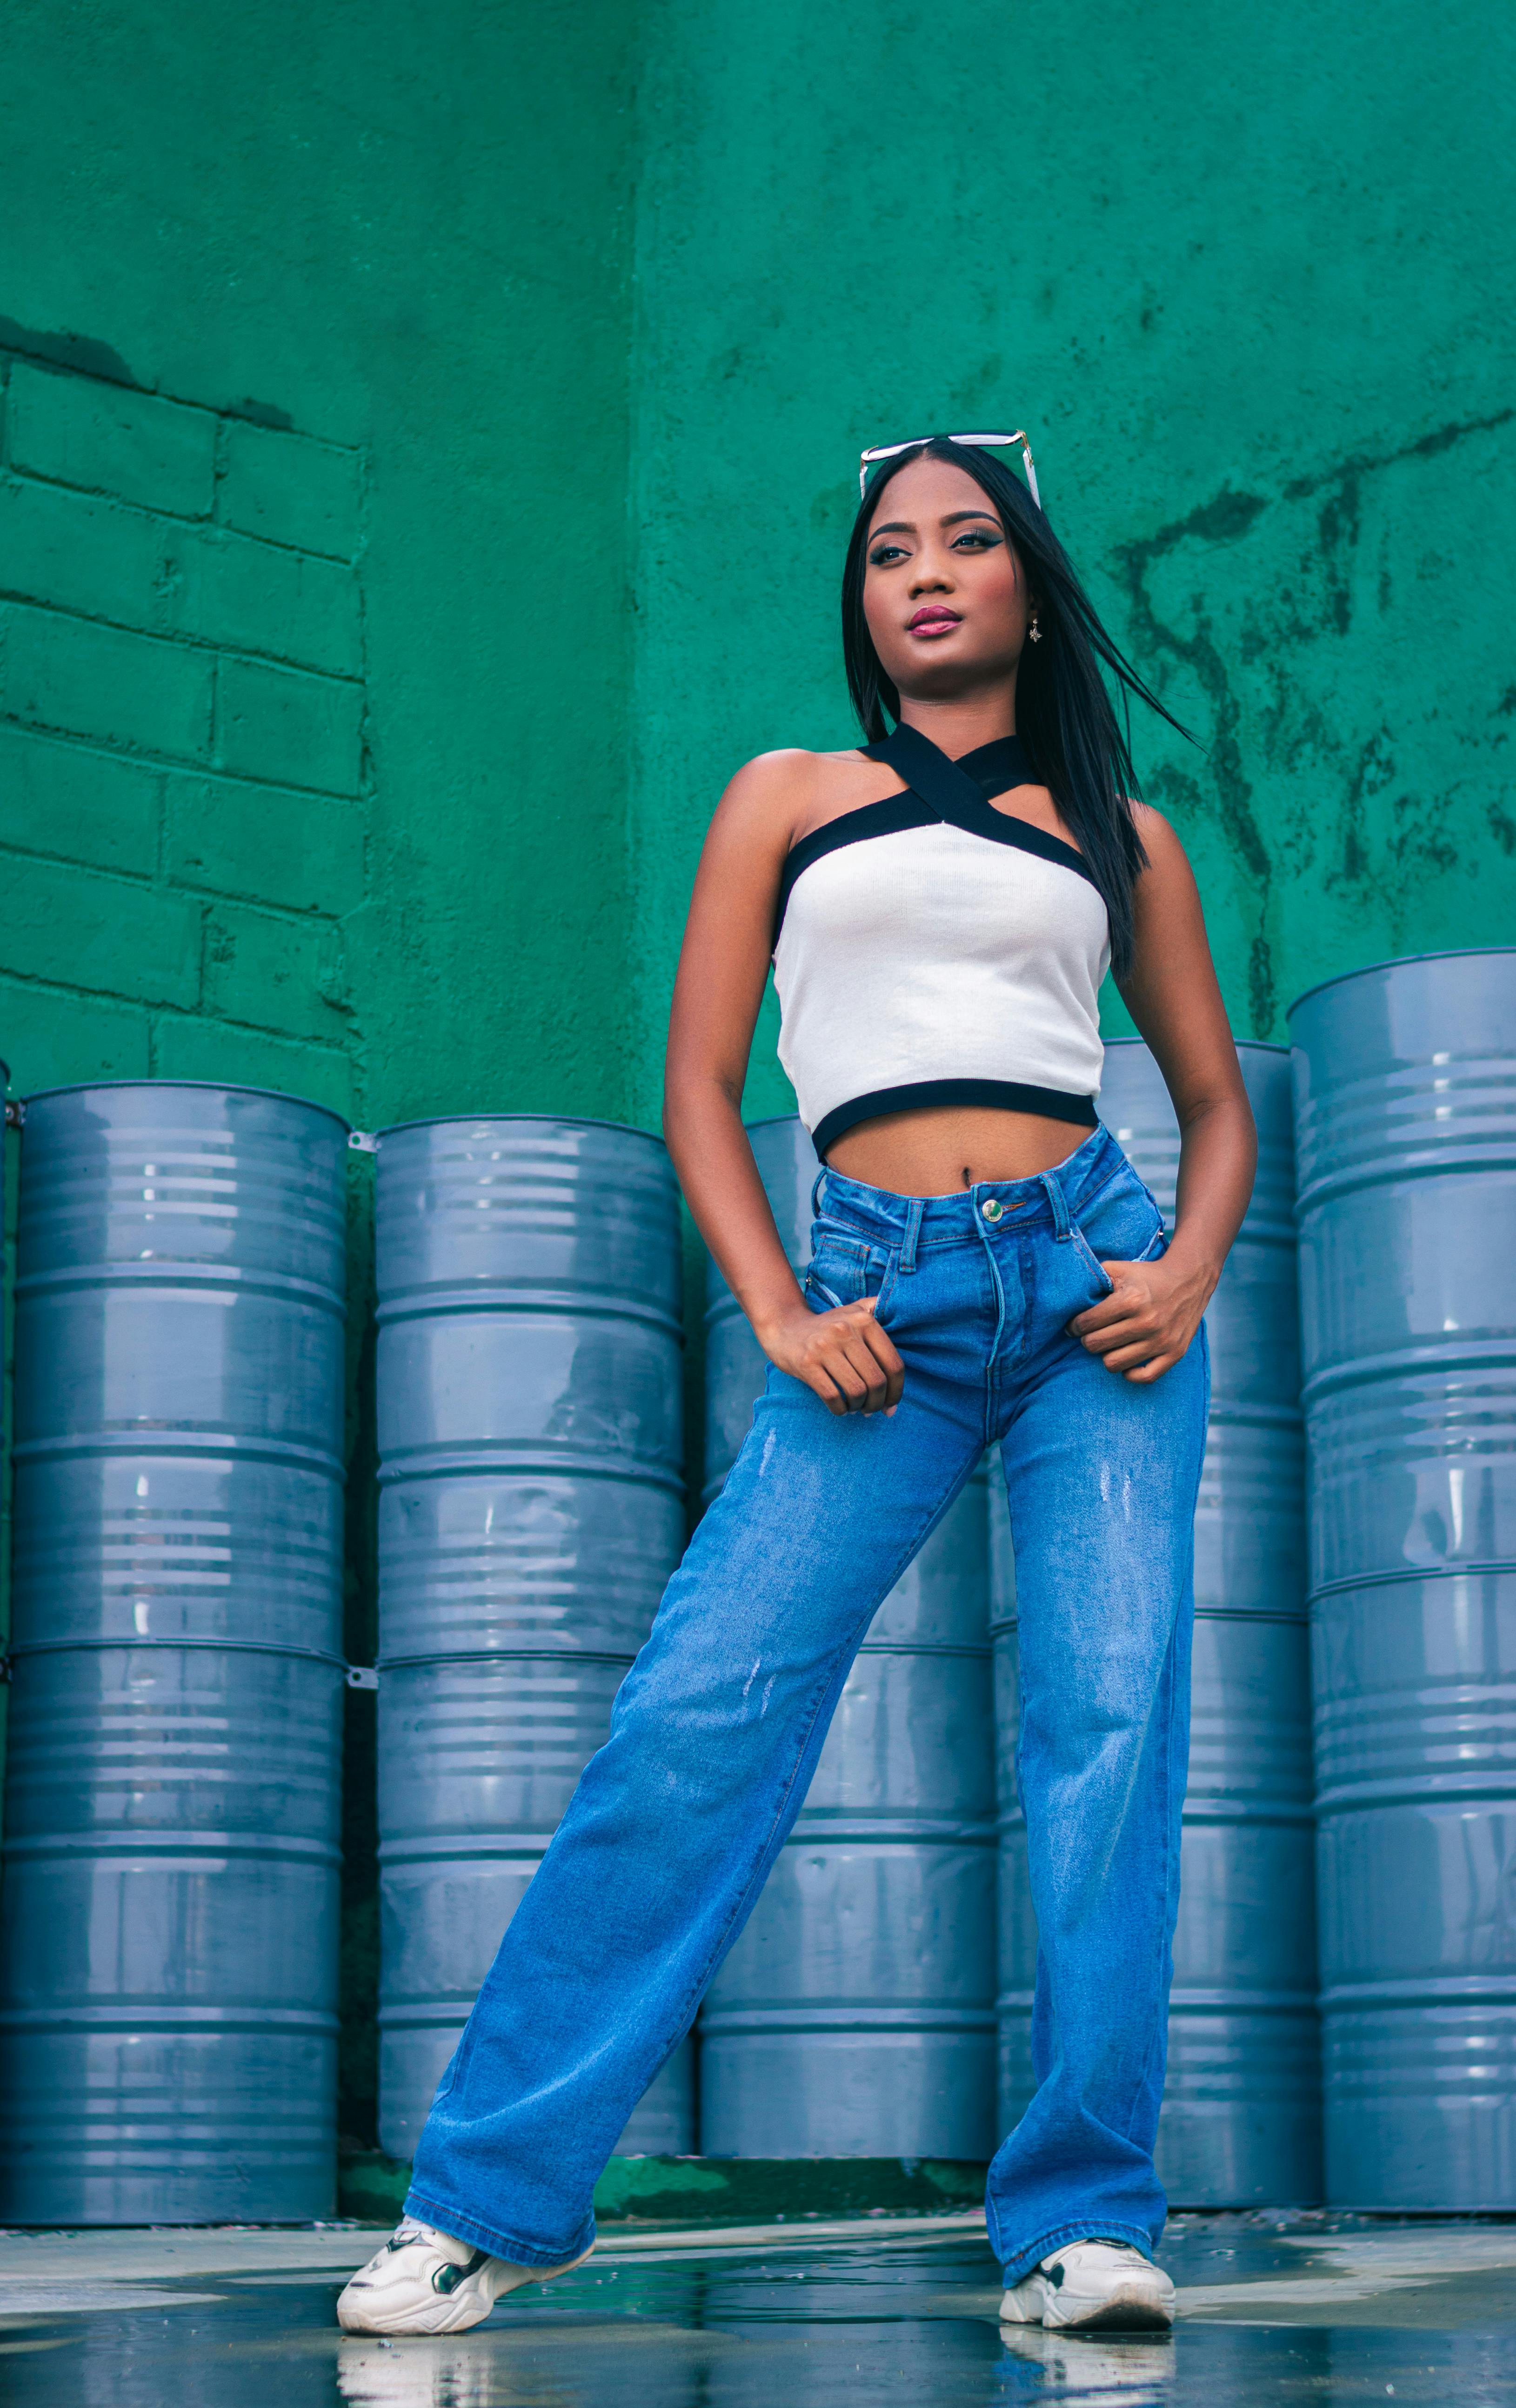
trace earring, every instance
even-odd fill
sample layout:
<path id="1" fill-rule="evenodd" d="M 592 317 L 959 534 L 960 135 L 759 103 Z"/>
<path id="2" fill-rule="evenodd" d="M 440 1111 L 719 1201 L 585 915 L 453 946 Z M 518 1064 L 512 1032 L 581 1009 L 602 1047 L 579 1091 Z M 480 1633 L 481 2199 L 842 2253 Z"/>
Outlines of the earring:
<path id="1" fill-rule="evenodd" d="M 1034 643 L 1040 642 L 1041 637 L 1038 615 L 1035 610 L 1031 618 L 1029 629 L 1029 640 Z"/>

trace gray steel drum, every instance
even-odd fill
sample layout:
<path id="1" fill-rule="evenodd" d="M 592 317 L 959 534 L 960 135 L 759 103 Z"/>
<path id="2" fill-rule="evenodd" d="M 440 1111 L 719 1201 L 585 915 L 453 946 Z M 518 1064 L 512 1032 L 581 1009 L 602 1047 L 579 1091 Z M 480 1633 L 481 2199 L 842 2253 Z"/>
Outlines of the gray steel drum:
<path id="1" fill-rule="evenodd" d="M 1318 987 L 1293 1007 L 1310 1516 L 1328 2198 L 1344 2205 L 1451 2211 L 1508 2208 L 1516 2195 L 1516 952 L 1497 951 L 1409 958 Z"/>
<path id="2" fill-rule="evenodd" d="M 61 1090 L 28 1100 L 18 1246 L 14 1639 L 0 1981 L 0 2218 L 45 2224 L 299 2220 L 334 2208 L 346 1126 L 329 1112 L 279 1095 L 164 1082 Z"/>
<path id="3" fill-rule="evenodd" d="M 751 2157 L 897 2156 L 985 2158 L 994 2151 L 994 1773 L 987 1620 L 984 1483 L 979 1472 L 880 1609 L 850 1674 L 799 1819 L 743 1932 L 711 1985 L 701 2017 L 702 2147 L 707 2154 Z M 712 1264 L 708 1353 L 708 1465 L 719 1488 L 746 1430 L 765 1372 L 761 1352 Z M 788 1253 L 799 1269 L 808 1255 L 809 1194 L 818 1168 L 808 1137 L 793 1116 L 749 1132 Z"/>
<path id="4" fill-rule="evenodd" d="M 989 1626 L 992 1647 L 997 1828 L 997 1971 L 995 2009 L 997 2030 L 997 2122 L 1002 2137 L 1014 2128 L 1034 2092 L 1030 2039 L 1037 1945 L 1037 1925 L 1031 1900 L 1025 1827 L 1019 1798 L 1016 1764 L 1020 1727 L 1015 1568 L 1005 1483 L 992 1463 L 988 1490 Z"/>
<path id="5" fill-rule="evenodd" d="M 1314 1956 L 1309 1682 L 1293 1209 L 1294 1169 L 1288 1054 L 1282 1048 L 1244 1043 L 1238 1050 L 1261 1139 L 1254 1197 L 1209 1312 L 1213 1399 L 1195 1526 L 1195 1608 L 1190 1775 L 1183 1818 L 1181 1887 L 1168 2033 L 1168 2074 L 1156 2157 L 1170 2200 L 1186 2206 L 1308 2203 L 1320 2196 L 1320 2079 Z M 1013 1788 L 1017 1722 L 1013 1572 L 998 1566 L 1010 1537 L 996 1481 L 994 1621 L 1001 1780 L 1001 2068 L 1003 2116 L 1012 2123 L 1031 2096 L 1030 2028 L 1037 1937 L 1026 1888 L 1024 1829 Z M 1163 1078 L 1145 1044 L 1117 1040 L 1107 1051 L 1100 1112 L 1173 1226 L 1180 1132 Z"/>
<path id="6" fill-rule="evenodd" d="M 421 1123 L 383 1132 L 377 1141 L 380 1616 L 379 1795 L 381 1885 L 380 2139 L 392 2155 L 408 2158 L 482 1978 L 589 1758 L 606 1738 L 613 1695 L 645 1637 L 684 1541 L 678 1190 L 661 1141 L 616 1125 L 519 1116 Z M 654 2083 L 619 2143 L 622 2153 L 687 2152 L 694 2146 L 693 2052 L 687 2042 Z"/>
<path id="7" fill-rule="evenodd" d="M 1259 1135 L 1259 1166 L 1251 1205 L 1207 1315 L 1212 1370 L 1211 1413 L 1195 1523 L 1195 1613 L 1189 1784 L 1185 1802 L 1167 2079 L 1156 2162 L 1171 2199 L 1180 2205 L 1306 2204 L 1321 2198 L 1320 2044 L 1316 2013 L 1310 1702 L 1290 1068 L 1287 1049 L 1244 1041 L 1237 1050 Z M 1145 1045 L 1127 1039 L 1107 1049 L 1100 1112 L 1173 1226 L 1180 1132 L 1160 1070 Z"/>

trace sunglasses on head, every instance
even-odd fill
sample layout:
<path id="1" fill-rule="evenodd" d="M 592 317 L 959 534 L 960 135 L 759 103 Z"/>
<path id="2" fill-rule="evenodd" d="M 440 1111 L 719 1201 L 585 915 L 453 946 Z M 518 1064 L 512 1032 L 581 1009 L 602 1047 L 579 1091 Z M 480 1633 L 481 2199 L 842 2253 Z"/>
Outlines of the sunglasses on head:
<path id="1" fill-rule="evenodd" d="M 865 496 L 869 471 L 881 463 L 933 440 L 943 439 L 956 444 L 980 448 L 994 448 L 1019 445 L 1022 449 L 1028 488 L 1034 504 L 1040 509 L 1040 498 L 1031 452 L 1025 432 L 1019 430 L 1009 434 L 978 433 L 951 434 L 944 437 L 927 437 L 866 449 L 860 454 L 860 500 Z"/>

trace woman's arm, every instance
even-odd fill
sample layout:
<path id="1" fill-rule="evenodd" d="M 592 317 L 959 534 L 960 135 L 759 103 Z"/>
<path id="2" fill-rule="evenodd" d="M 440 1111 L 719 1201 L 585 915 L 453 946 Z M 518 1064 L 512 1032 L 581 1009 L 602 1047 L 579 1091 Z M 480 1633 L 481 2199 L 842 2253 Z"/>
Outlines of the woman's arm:
<path id="1" fill-rule="evenodd" d="M 809 1384 L 834 1412 L 894 1411 L 903 1391 L 904 1371 L 899 1356 L 873 1318 L 873 1300 L 812 1314 L 785 1255 L 741 1119 L 740 1107 L 754 1025 L 766 982 L 776 899 L 809 755 L 779 753 L 762 756 L 740 770 L 722 798 L 703 848 L 679 965 L 665 1064 L 664 1131 L 691 1213 L 771 1362 Z"/>
<path id="2" fill-rule="evenodd" d="M 1212 964 L 1196 884 L 1178 837 L 1159 813 L 1140 809 L 1137 817 L 1150 865 L 1137 882 L 1135 963 L 1120 992 L 1164 1074 L 1179 1121 L 1181 1139 L 1175 1231 L 1167 1254 L 1153 1263 L 1103 1265 L 1115 1285 L 1113 1296 L 1074 1319 L 1069 1329 L 1111 1369 L 1137 1383 L 1151 1383 L 1185 1354 L 1213 1292 L 1251 1197 L 1256 1157 L 1255 1126 Z"/>

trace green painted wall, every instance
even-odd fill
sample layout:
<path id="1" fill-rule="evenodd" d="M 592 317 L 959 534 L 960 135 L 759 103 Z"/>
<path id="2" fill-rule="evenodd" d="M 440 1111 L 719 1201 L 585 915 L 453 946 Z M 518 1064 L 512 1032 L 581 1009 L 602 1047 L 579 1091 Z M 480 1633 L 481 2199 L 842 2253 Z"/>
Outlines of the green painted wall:
<path id="1" fill-rule="evenodd" d="M 618 1005 L 629 941 L 622 797 L 627 734 L 626 489 L 631 162 L 627 17 L 614 0 L 431 11 L 414 5 L 168 7 L 136 0 L 20 0 L 7 15 L 0 203 L 7 233 L 0 337 L 12 360 L 0 495 L 0 713 L 46 738 L 8 740 L 0 816 L 6 894 L 0 1030 L 19 1084 L 139 1072 L 265 1081 L 314 1095 L 370 1121 L 477 1103 L 595 1111 L 621 1096 L 626 1037 Z"/>
<path id="2" fill-rule="evenodd" d="M 898 4 L 657 0 L 648 17 L 638 150 L 636 842 L 648 1082 L 697 834 L 725 776 L 761 747 L 851 741 L 836 636 L 837 575 L 862 444 L 938 427 L 1029 426 L 1047 507 L 1122 639 L 1207 749 L 1186 749 L 1143 714 L 1135 734 L 1148 796 L 1172 814 L 1196 863 L 1237 1032 L 1282 1037 L 1282 1007 L 1322 975 L 1402 951 L 1509 939 L 1516 914 L 1516 802 L 1510 780 L 1516 358 L 1510 305 L 1516 129 L 1512 22 L 1484 1 L 1439 13 L 1266 0 L 1248 7 L 1112 9 L 1081 0 L 969 0 L 941 19 Z M 767 1059 L 755 1068 L 749 1108 L 788 1109 L 782 1077 Z"/>
<path id="3" fill-rule="evenodd" d="M 687 890 L 708 809 L 739 761 L 772 744 L 851 741 L 835 633 L 837 580 L 865 440 L 1009 418 L 1033 429 L 1048 507 L 1134 656 L 1202 739 L 1197 752 L 1139 723 L 1138 765 L 1194 854 L 1237 1032 L 1282 1035 L 1282 1006 L 1314 978 L 1398 951 L 1509 939 L 1516 902 L 1512 597 L 1512 25 L 1485 0 L 1438 14 L 1263 0 L 1246 10 L 966 1 L 947 19 L 863 0 L 611 0 L 218 6 L 13 0 L 0 120 L 0 1044 L 21 1094 L 61 1081 L 146 1074 L 263 1082 L 329 1101 L 366 1126 L 426 1111 L 522 1108 L 655 1121 L 664 1019 Z M 365 2022 L 373 1963 L 364 1700 L 354 1705 L 347 2119 L 362 2138 L 372 2076 Z M 350 1648 L 372 1626 L 365 1189 L 355 1182 Z M 769 1012 L 749 1093 L 753 1111 L 787 1110 Z"/>
<path id="4" fill-rule="evenodd" d="M 663 1015 L 689 877 L 710 801 L 742 757 L 775 741 L 846 742 L 834 597 L 860 441 L 948 421 L 1024 417 L 1036 434 L 1048 505 L 1133 652 L 1203 740 L 1198 752 L 1139 724 L 1139 762 L 1195 853 L 1238 1031 L 1279 1034 L 1289 996 L 1318 976 L 1392 951 L 1505 935 L 1516 889 L 1516 811 L 1504 773 L 1510 728 L 1512 30 L 1487 4 L 1423 18 L 1286 4 L 1216 13 L 969 1 L 930 35 L 904 6 L 594 0 L 586 7 L 150 8 L 143 0 L 20 0 L 9 18 L 0 164 L 0 351 L 9 369 L 0 455 L 0 1037 L 23 1091 L 58 1079 L 148 1072 L 265 1080 L 329 1099 L 365 1121 L 484 1104 L 654 1117 Z M 762 1047 L 752 1101 L 787 1101 Z"/>

